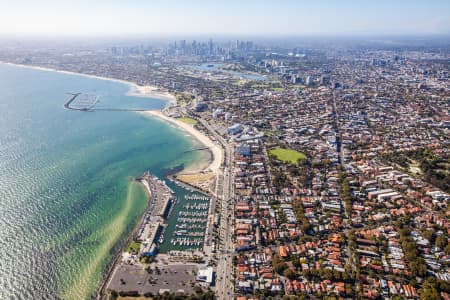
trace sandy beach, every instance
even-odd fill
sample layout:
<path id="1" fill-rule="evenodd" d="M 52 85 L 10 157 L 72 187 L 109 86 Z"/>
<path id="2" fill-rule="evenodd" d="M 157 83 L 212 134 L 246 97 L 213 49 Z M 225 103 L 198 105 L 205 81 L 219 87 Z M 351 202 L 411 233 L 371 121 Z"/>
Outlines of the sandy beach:
<path id="1" fill-rule="evenodd" d="M 208 161 L 201 159 L 197 162 L 193 162 L 189 167 L 176 176 L 193 176 L 195 178 L 183 181 L 191 186 L 207 193 L 215 193 L 211 186 L 214 186 L 223 158 L 222 148 L 211 140 L 208 136 L 196 129 L 191 125 L 165 115 L 162 111 L 147 111 L 145 112 L 139 112 L 149 116 L 158 118 L 175 126 L 199 141 L 208 148 L 212 154 L 212 158 Z M 27 68 L 51 72 L 55 72 L 117 82 L 128 85 L 129 89 L 126 95 L 149 98 L 157 98 L 167 101 L 167 106 L 176 103 L 176 97 L 165 91 L 152 86 L 141 86 L 131 82 L 116 79 L 85 74 L 40 67 L 0 62 L 0 63 L 11 65 L 18 67 Z M 125 248 L 133 238 L 138 227 L 135 227 L 132 234 L 123 239 L 117 239 L 117 249 L 109 262 L 103 272 L 99 286 L 96 293 L 97 299 L 106 293 L 107 284 L 120 262 L 121 255 Z M 108 240 L 108 244 L 101 248 L 110 251 L 113 247 L 114 240 Z M 127 215 L 132 206 L 128 199 L 132 198 L 127 197 L 126 205 L 126 209 L 123 214 Z M 93 269 L 88 268 L 83 274 L 87 274 L 87 276 L 83 276 L 83 281 L 89 279 Z M 102 252 L 94 261 L 98 266 L 101 258 L 105 256 Z M 77 291 L 72 287 L 68 292 L 71 295 Z M 149 193 L 151 193 L 148 185 L 144 182 L 144 186 Z M 116 224 L 120 218 L 114 218 L 112 224 Z M 178 181 L 182 182 L 183 178 Z M 141 224 L 142 220 L 137 224 Z"/>
<path id="2" fill-rule="evenodd" d="M 216 144 L 208 137 L 201 132 L 194 128 L 194 126 L 180 121 L 174 118 L 172 118 L 166 115 L 161 111 L 148 111 L 143 113 L 162 119 L 175 125 L 188 133 L 198 140 L 207 147 L 209 147 L 210 151 L 212 152 L 213 158 L 208 167 L 204 169 L 196 170 L 189 170 L 185 172 L 194 173 L 204 171 L 210 171 L 216 173 L 219 169 L 221 165 L 222 159 L 222 150 L 220 146 Z"/>
<path id="3" fill-rule="evenodd" d="M 222 149 L 204 134 L 196 129 L 191 125 L 165 115 L 162 111 L 148 111 L 143 113 L 167 121 L 185 131 L 201 142 L 203 144 L 210 149 L 213 157 L 209 164 L 205 166 L 204 165 L 194 164 L 190 167 L 182 172 L 182 174 L 191 174 L 208 171 L 215 173 L 219 170 L 222 160 Z M 132 82 L 124 80 L 87 74 L 61 70 L 43 67 L 5 62 L 0 62 L 7 65 L 11 65 L 19 67 L 28 68 L 44 71 L 58 72 L 65 74 L 80 76 L 122 83 L 130 86 L 127 95 L 131 96 L 162 99 L 167 101 L 167 107 L 176 103 L 176 97 L 168 92 L 160 89 L 158 87 L 146 85 L 145 87 Z"/>
<path id="4" fill-rule="evenodd" d="M 168 92 L 160 89 L 154 86 L 148 86 L 150 85 L 142 86 L 138 85 L 134 83 L 125 81 L 120 81 L 129 85 L 130 89 L 126 95 L 138 97 L 155 98 L 166 100 L 168 103 L 168 105 L 176 104 L 176 97 Z"/>

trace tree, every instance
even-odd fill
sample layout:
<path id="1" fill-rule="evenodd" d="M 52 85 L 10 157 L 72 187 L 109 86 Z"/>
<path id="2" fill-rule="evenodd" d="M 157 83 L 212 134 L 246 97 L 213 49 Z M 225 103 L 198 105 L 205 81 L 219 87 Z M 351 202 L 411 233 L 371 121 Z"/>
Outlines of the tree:
<path id="1" fill-rule="evenodd" d="M 309 270 L 311 269 L 303 269 L 302 272 L 302 276 L 307 278 L 310 279 L 311 279 L 312 275 L 311 271 Z"/>
<path id="2" fill-rule="evenodd" d="M 342 273 L 336 270 L 333 270 L 333 276 L 334 280 L 340 281 L 342 278 L 341 273 L 342 275 Z"/>
<path id="3" fill-rule="evenodd" d="M 428 300 L 440 300 L 441 298 L 439 293 L 437 289 L 437 283 L 435 278 L 434 277 L 430 277 L 428 278 L 427 278 L 419 291 L 421 298 L 421 299 Z"/>
<path id="4" fill-rule="evenodd" d="M 448 243 L 448 239 L 445 236 L 441 235 L 437 237 L 435 241 L 435 246 L 441 249 L 445 249 Z"/>
<path id="5" fill-rule="evenodd" d="M 119 295 L 118 295 L 117 291 L 113 290 L 112 289 L 110 296 L 111 297 L 108 299 L 112 300 L 116 300 L 117 299 Z"/>
<path id="6" fill-rule="evenodd" d="M 323 274 L 326 279 L 331 280 L 333 276 L 333 274 L 332 270 L 331 270 L 327 268 L 326 267 L 323 271 Z"/>
<path id="7" fill-rule="evenodd" d="M 450 255 L 450 244 L 447 244 L 447 245 L 444 250 L 446 254 L 446 255 Z"/>
<path id="8" fill-rule="evenodd" d="M 450 293 L 450 283 L 448 281 L 442 280 L 440 280 L 436 283 L 438 283 L 438 290 L 441 292 Z"/>
<path id="9" fill-rule="evenodd" d="M 411 236 L 410 231 L 407 227 L 403 227 L 398 230 L 400 237 L 401 246 L 402 246 L 408 266 L 413 276 L 420 276 L 422 277 L 426 275 L 427 269 L 424 259 L 420 255 L 417 249 L 417 246 L 414 240 Z"/>
<path id="10" fill-rule="evenodd" d="M 273 258 L 272 265 L 274 269 L 275 272 L 279 274 L 283 274 L 283 272 L 287 267 L 287 266 L 284 261 L 282 261 L 278 254 L 275 254 Z"/>
<path id="11" fill-rule="evenodd" d="M 287 223 L 287 217 L 285 213 L 281 208 L 279 211 L 279 223 L 282 224 Z"/>
<path id="12" fill-rule="evenodd" d="M 297 275 L 295 272 L 288 268 L 284 270 L 283 275 L 291 280 L 295 279 Z"/>
<path id="13" fill-rule="evenodd" d="M 423 237 L 426 239 L 432 244 L 434 240 L 434 235 L 435 233 L 433 229 L 427 229 L 422 232 Z"/>
<path id="14" fill-rule="evenodd" d="M 346 283 L 345 286 L 345 292 L 348 297 L 352 297 L 354 293 L 353 287 L 352 284 L 350 284 Z"/>
<path id="15" fill-rule="evenodd" d="M 284 270 L 288 267 L 287 266 L 284 262 L 281 262 L 281 263 L 274 265 L 274 271 L 279 274 L 283 274 Z"/>

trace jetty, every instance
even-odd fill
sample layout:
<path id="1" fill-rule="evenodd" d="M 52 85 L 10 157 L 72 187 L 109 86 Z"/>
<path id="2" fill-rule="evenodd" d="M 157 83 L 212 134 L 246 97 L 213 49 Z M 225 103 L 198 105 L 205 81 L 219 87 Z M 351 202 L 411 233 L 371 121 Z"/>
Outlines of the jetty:
<path id="1" fill-rule="evenodd" d="M 141 183 L 146 187 L 150 197 L 149 204 L 144 216 L 144 218 L 139 228 L 137 236 L 134 238 L 138 241 L 142 242 L 139 254 L 152 256 L 156 254 L 157 247 L 163 240 L 161 238 L 167 225 L 165 223 L 175 203 L 175 199 L 173 191 L 166 185 L 165 181 L 159 179 L 148 172 L 135 179 Z"/>
<path id="2" fill-rule="evenodd" d="M 64 108 L 70 110 L 87 112 L 104 111 L 114 111 L 135 112 L 139 112 L 150 111 L 153 109 L 146 109 L 124 108 L 95 108 L 95 106 L 99 101 L 100 97 L 97 95 L 92 95 L 80 93 L 66 93 L 72 96 L 68 100 L 64 105 Z M 76 100 L 76 105 L 70 105 Z M 84 99 L 79 97 L 84 96 Z M 195 151 L 200 149 L 195 149 Z"/>
<path id="3" fill-rule="evenodd" d="M 93 107 L 99 102 L 99 98 L 101 98 L 97 95 L 92 95 L 80 93 L 67 93 L 72 96 L 64 105 L 64 108 L 71 110 L 90 112 L 94 111 Z M 71 105 L 76 99 L 79 106 L 71 106 Z M 79 97 L 84 96 L 84 99 Z"/>
<path id="4" fill-rule="evenodd" d="M 211 148 L 209 147 L 199 147 L 201 148 L 197 148 L 184 151 L 183 153 L 195 152 L 196 151 L 208 150 Z"/>
<path id="5" fill-rule="evenodd" d="M 65 108 L 68 109 L 74 109 L 70 107 L 70 104 L 80 95 L 82 94 L 80 93 L 68 93 L 69 95 L 73 95 L 72 96 L 64 105 Z"/>

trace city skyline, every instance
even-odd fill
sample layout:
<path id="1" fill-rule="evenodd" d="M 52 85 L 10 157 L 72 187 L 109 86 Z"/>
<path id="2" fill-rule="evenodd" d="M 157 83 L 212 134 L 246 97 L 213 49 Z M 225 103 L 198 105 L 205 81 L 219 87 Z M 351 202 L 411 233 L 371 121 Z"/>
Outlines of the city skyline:
<path id="1" fill-rule="evenodd" d="M 247 1 L 243 3 L 234 0 L 225 2 L 213 2 L 201 0 L 192 1 L 187 4 L 179 0 L 143 2 L 134 0 L 123 3 L 119 1 L 77 1 L 76 6 L 66 1 L 43 0 L 38 3 L 23 0 L 12 3 L 3 2 L 0 18 L 0 35 L 110 35 L 133 34 L 242 34 L 273 35 L 277 34 L 296 35 L 340 35 L 344 34 L 355 35 L 385 34 L 390 35 L 409 34 L 450 34 L 450 2 L 438 0 L 425 1 L 396 1 L 392 3 L 384 0 L 375 2 L 367 1 L 335 1 L 325 0 L 317 2 L 283 0 L 275 2 L 271 1 Z"/>

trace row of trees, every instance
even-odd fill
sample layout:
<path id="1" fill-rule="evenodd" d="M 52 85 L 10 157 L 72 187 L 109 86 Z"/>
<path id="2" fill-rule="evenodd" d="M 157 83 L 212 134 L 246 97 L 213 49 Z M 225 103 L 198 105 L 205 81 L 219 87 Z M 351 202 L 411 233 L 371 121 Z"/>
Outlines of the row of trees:
<path id="1" fill-rule="evenodd" d="M 434 277 L 428 277 L 424 282 L 421 289 L 420 288 L 419 293 L 421 297 L 421 299 L 434 300 L 438 300 L 442 299 L 440 292 L 450 293 L 450 283 L 446 281 L 443 280 L 439 280 Z"/>
<path id="2" fill-rule="evenodd" d="M 352 215 L 352 200 L 350 190 L 349 181 L 346 175 L 346 173 L 339 170 L 339 174 L 338 181 L 340 188 L 340 194 L 345 204 L 345 210 L 346 214 L 350 221 L 351 221 Z"/>
<path id="3" fill-rule="evenodd" d="M 430 242 L 430 245 L 433 245 L 438 248 L 445 251 L 447 255 L 450 254 L 450 244 L 448 243 L 448 239 L 444 234 L 438 235 L 436 233 L 434 229 L 430 228 L 422 231 L 422 236 Z"/>
<path id="4" fill-rule="evenodd" d="M 312 228 L 311 224 L 310 224 L 308 219 L 305 214 L 303 206 L 300 200 L 296 199 L 293 202 L 293 209 L 297 220 L 300 224 L 301 228 L 304 233 L 308 234 Z"/>
<path id="5" fill-rule="evenodd" d="M 427 269 L 426 264 L 424 260 L 420 255 L 416 244 L 414 240 L 411 236 L 410 230 L 406 227 L 399 229 L 400 240 L 405 257 L 408 264 L 408 267 L 413 277 L 414 276 L 418 276 L 423 277 L 427 274 Z"/>
<path id="6" fill-rule="evenodd" d="M 194 292 L 190 295 L 184 295 L 177 293 L 173 293 L 165 292 L 162 294 L 145 293 L 143 296 L 150 299 L 155 300 L 215 300 L 215 295 L 213 291 L 209 289 L 205 291 L 199 287 L 195 287 Z M 125 297 L 141 297 L 141 295 L 136 291 L 121 292 L 111 291 L 109 299 L 114 300 L 118 299 L 118 296 Z"/>

